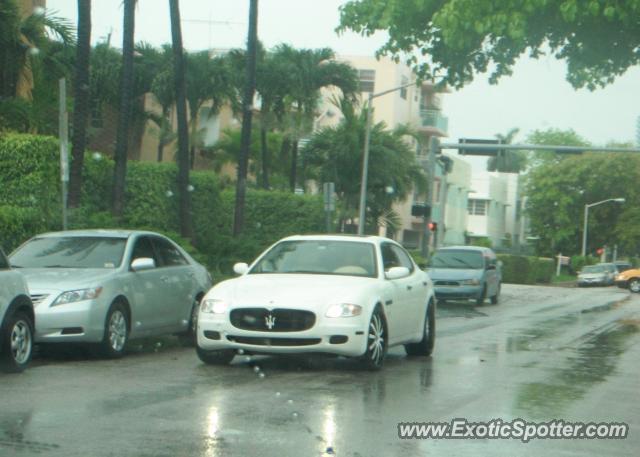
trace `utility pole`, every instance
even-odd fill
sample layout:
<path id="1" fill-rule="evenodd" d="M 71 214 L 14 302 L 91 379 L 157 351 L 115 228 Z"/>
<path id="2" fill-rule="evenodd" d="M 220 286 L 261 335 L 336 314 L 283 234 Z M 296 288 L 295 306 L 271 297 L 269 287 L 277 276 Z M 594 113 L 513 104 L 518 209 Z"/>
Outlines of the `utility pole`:
<path id="1" fill-rule="evenodd" d="M 439 140 L 432 135 L 429 140 L 427 154 L 427 205 L 429 205 L 431 209 L 429 215 L 424 217 L 424 230 L 421 245 L 421 255 L 427 258 L 429 254 L 430 234 L 429 225 L 434 206 L 434 194 L 433 189 L 435 180 L 436 160 L 436 155 L 440 149 L 440 145 Z M 438 235 L 434 233 L 434 239 Z"/>
<path id="2" fill-rule="evenodd" d="M 66 230 L 68 225 L 67 206 L 67 191 L 69 179 L 68 146 L 68 117 L 66 97 L 66 81 L 64 77 L 59 80 L 59 135 L 60 157 L 61 184 L 62 200 L 62 220 L 63 230 Z"/>

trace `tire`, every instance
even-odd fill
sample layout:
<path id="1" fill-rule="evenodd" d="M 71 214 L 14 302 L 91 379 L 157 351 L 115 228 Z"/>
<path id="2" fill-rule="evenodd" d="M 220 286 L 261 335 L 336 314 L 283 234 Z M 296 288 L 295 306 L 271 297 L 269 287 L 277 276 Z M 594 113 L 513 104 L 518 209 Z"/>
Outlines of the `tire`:
<path id="1" fill-rule="evenodd" d="M 501 289 L 501 284 L 498 284 L 498 288 L 495 295 L 490 298 L 490 301 L 492 305 L 497 305 L 499 302 L 499 297 Z"/>
<path id="2" fill-rule="evenodd" d="M 110 308 L 107 314 L 105 321 L 104 337 L 100 345 L 100 351 L 103 356 L 107 358 L 119 358 L 123 356 L 125 352 L 126 344 L 128 340 L 129 330 L 128 314 L 125 305 L 120 302 L 115 302 Z"/>
<path id="3" fill-rule="evenodd" d="M 196 345 L 197 337 L 197 322 L 201 298 L 197 298 L 193 303 L 189 322 L 187 331 L 183 333 L 178 336 L 181 344 L 188 347 L 192 347 Z"/>
<path id="4" fill-rule="evenodd" d="M 628 283 L 630 292 L 639 293 L 640 291 L 640 278 L 631 278 Z"/>
<path id="5" fill-rule="evenodd" d="M 373 371 L 382 368 L 387 351 L 387 330 L 383 314 L 378 305 L 373 313 L 368 326 L 367 333 L 367 345 L 366 350 L 361 359 L 365 368 Z"/>
<path id="6" fill-rule="evenodd" d="M 18 373 L 24 371 L 30 363 L 32 357 L 34 344 L 34 327 L 30 318 L 25 314 L 21 312 L 18 312 L 8 317 L 5 324 L 6 332 L 2 337 L 2 346 L 3 350 L 0 356 L 0 370 L 10 373 Z"/>
<path id="7" fill-rule="evenodd" d="M 476 305 L 479 306 L 483 305 L 484 302 L 486 298 L 486 292 L 487 294 L 486 288 L 486 284 L 483 288 L 482 293 L 480 297 L 476 299 Z"/>
<path id="8" fill-rule="evenodd" d="M 199 358 L 202 362 L 208 365 L 229 365 L 235 356 L 236 352 L 233 350 L 221 350 L 207 351 L 203 349 L 196 345 L 196 351 Z"/>
<path id="9" fill-rule="evenodd" d="M 435 343 L 435 331 L 436 327 L 435 310 L 435 303 L 432 299 L 428 304 L 423 331 L 423 338 L 419 343 L 405 344 L 405 350 L 408 356 L 430 356 L 433 351 Z"/>

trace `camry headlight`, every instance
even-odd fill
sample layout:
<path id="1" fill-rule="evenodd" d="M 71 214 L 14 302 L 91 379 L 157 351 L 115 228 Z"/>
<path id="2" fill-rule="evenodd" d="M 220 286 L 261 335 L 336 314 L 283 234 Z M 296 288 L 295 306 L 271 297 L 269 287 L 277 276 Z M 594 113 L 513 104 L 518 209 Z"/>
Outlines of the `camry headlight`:
<path id="1" fill-rule="evenodd" d="M 67 304 L 76 302 L 98 298 L 102 291 L 103 287 L 94 287 L 96 288 L 91 288 L 68 291 L 64 292 L 56 298 L 56 299 L 52 304 L 52 306 Z"/>
<path id="2" fill-rule="evenodd" d="M 228 303 L 226 301 L 217 299 L 205 299 L 201 305 L 201 310 L 203 313 L 218 314 L 224 314 L 229 307 Z"/>
<path id="3" fill-rule="evenodd" d="M 469 279 L 467 280 L 463 280 L 459 283 L 462 285 L 479 285 L 480 283 L 478 279 Z"/>
<path id="4" fill-rule="evenodd" d="M 329 307 L 326 311 L 325 316 L 330 318 L 347 317 L 359 316 L 362 312 L 362 307 L 358 305 L 345 303 L 343 304 L 336 304 Z"/>

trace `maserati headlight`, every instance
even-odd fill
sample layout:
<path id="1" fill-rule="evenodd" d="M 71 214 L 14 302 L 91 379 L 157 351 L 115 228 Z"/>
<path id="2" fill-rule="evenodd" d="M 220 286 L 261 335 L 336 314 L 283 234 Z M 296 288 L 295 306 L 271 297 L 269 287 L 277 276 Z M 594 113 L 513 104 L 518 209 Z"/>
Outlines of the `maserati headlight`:
<path id="1" fill-rule="evenodd" d="M 477 279 L 467 279 L 469 280 L 464 280 L 460 281 L 460 284 L 463 285 L 470 285 L 475 286 L 480 284 L 479 280 Z"/>
<path id="2" fill-rule="evenodd" d="M 326 312 L 325 316 L 330 318 L 347 317 L 352 317 L 360 315 L 362 312 L 362 307 L 358 305 L 352 304 L 344 303 L 342 304 L 336 304 L 329 307 Z"/>
<path id="3" fill-rule="evenodd" d="M 78 290 L 66 291 L 59 295 L 56 299 L 52 304 L 52 306 L 67 304 L 76 302 L 98 298 L 102 291 L 102 287 L 96 287 L 94 288 L 80 289 Z"/>
<path id="4" fill-rule="evenodd" d="M 218 314 L 224 314 L 228 310 L 229 306 L 227 302 L 223 300 L 217 299 L 205 299 L 202 303 L 200 308 L 203 313 Z"/>

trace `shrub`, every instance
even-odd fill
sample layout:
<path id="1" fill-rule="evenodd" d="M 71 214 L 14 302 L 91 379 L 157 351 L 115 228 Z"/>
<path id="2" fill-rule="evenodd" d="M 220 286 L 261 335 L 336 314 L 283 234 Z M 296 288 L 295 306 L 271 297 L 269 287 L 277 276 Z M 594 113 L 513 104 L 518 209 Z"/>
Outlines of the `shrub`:
<path id="1" fill-rule="evenodd" d="M 497 258 L 503 262 L 502 273 L 502 279 L 504 283 L 523 284 L 550 283 L 555 271 L 555 264 L 553 259 L 524 256 L 500 254 Z"/>

